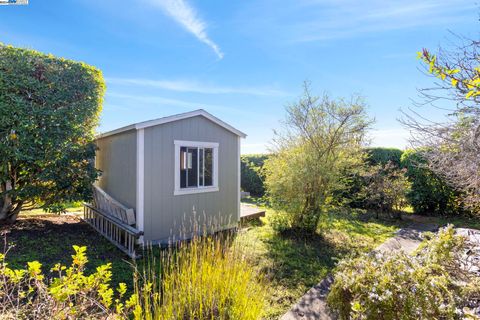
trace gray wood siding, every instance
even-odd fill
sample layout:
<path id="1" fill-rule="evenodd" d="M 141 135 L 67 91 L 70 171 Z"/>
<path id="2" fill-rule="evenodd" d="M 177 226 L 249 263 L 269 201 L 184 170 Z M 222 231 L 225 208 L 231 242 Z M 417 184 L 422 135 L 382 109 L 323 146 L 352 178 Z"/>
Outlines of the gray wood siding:
<path id="1" fill-rule="evenodd" d="M 214 123 L 201 116 L 177 121 L 156 126 L 145 129 L 145 155 L 144 162 L 145 166 L 144 189 L 144 223 L 145 241 L 165 241 L 173 236 L 177 237 L 183 233 L 182 228 L 190 229 L 190 223 L 194 218 L 193 210 L 196 210 L 197 220 L 201 222 L 222 220 L 221 227 L 227 227 L 228 222 L 231 226 L 236 224 L 238 219 L 238 164 L 239 152 L 238 146 L 239 140 L 237 136 Z M 175 159 L 174 140 L 181 140 L 219 143 L 218 156 L 218 183 L 219 191 L 204 193 L 180 195 L 174 196 L 174 178 Z"/>
<path id="2" fill-rule="evenodd" d="M 102 170 L 102 174 L 98 182 L 98 186 L 104 190 L 112 197 L 126 206 L 131 208 L 136 209 L 136 145 L 137 143 L 135 130 L 129 131 L 98 139 L 96 143 L 99 149 L 96 154 L 96 168 Z"/>

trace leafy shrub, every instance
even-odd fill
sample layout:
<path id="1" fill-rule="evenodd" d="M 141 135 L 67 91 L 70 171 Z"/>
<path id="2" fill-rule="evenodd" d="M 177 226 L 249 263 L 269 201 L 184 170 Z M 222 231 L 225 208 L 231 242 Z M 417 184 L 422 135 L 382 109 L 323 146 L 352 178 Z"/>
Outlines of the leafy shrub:
<path id="1" fill-rule="evenodd" d="M 401 165 L 401 158 L 403 151 L 399 149 L 393 148 L 373 147 L 375 148 L 366 148 L 365 151 L 367 155 L 366 160 L 371 165 L 385 165 L 390 162 L 393 165 L 399 169 Z"/>
<path id="2" fill-rule="evenodd" d="M 84 63 L 59 58 L 30 50 L 6 46 L 0 43 L 0 189 L 0 220 L 15 221 L 19 212 L 28 204 L 36 204 L 48 211 L 63 211 L 65 202 L 84 201 L 91 195 L 91 185 L 98 176 L 98 172 L 94 167 L 93 159 L 95 155 L 94 132 L 99 120 L 105 87 L 101 71 Z"/>
<path id="3" fill-rule="evenodd" d="M 368 188 L 368 180 L 367 176 L 372 174 L 372 170 L 379 170 L 380 167 L 384 167 L 388 165 L 393 170 L 400 169 L 402 150 L 394 148 L 387 148 L 376 147 L 372 148 L 367 148 L 363 149 L 364 156 L 363 167 L 361 168 L 348 168 L 343 173 L 341 179 L 344 183 L 345 187 L 338 190 L 334 193 L 334 199 L 336 203 L 343 205 L 348 205 L 353 208 L 371 209 L 372 199 L 367 199 L 366 189 Z M 374 208 L 378 209 L 377 204 Z"/>
<path id="4" fill-rule="evenodd" d="M 266 295 L 263 283 L 255 274 L 239 249 L 229 245 L 232 241 L 227 237 L 214 236 L 210 237 L 196 237 L 189 243 L 184 243 L 160 252 L 160 257 L 155 256 L 151 250 L 142 273 L 136 267 L 132 271 L 134 283 L 133 293 L 127 298 L 127 287 L 123 282 L 114 290 L 110 285 L 112 275 L 110 263 L 100 266 L 90 276 L 84 273 L 87 262 L 86 247 L 74 246 L 75 253 L 72 257 L 73 261 L 70 267 L 58 264 L 51 270 L 56 275 L 51 280 L 47 280 L 38 261 L 29 262 L 26 269 L 13 270 L 9 268 L 4 255 L 0 255 L 0 319 L 9 319 L 160 319 L 164 320 L 187 319 L 259 319 L 263 311 Z"/>
<path id="5" fill-rule="evenodd" d="M 406 174 L 411 183 L 411 189 L 407 196 L 409 202 L 413 208 L 415 213 L 420 214 L 454 214 L 460 212 L 460 206 L 458 194 L 450 187 L 444 181 L 425 166 L 425 160 L 418 151 L 412 150 L 406 150 L 402 156 L 401 161 L 401 165 L 407 170 Z"/>
<path id="6" fill-rule="evenodd" d="M 374 165 L 369 167 L 362 175 L 362 181 L 363 187 L 360 195 L 364 201 L 367 208 L 373 209 L 382 212 L 400 212 L 406 205 L 406 196 L 410 188 L 410 184 L 405 175 L 406 169 L 397 169 L 393 163 L 388 162 L 384 165 Z"/>
<path id="7" fill-rule="evenodd" d="M 468 299 L 463 288 L 466 283 L 474 283 L 475 279 L 473 275 L 466 278 L 461 269 L 460 258 L 463 253 L 465 242 L 463 237 L 455 236 L 453 227 L 450 226 L 440 231 L 438 235 L 424 241 L 415 255 L 408 255 L 402 252 L 366 254 L 356 258 L 341 261 L 336 269 L 335 279 L 328 297 L 328 302 L 331 308 L 338 313 L 341 319 L 462 319 L 462 308 L 468 303 Z"/>
<path id="8" fill-rule="evenodd" d="M 42 272 L 41 265 L 38 261 L 29 262 L 27 268 L 14 270 L 9 268 L 4 254 L 0 254 L 0 312 L 2 319 L 72 319 L 93 318 L 97 317 L 108 316 L 112 319 L 116 318 L 116 310 L 120 311 L 123 307 L 120 302 L 126 291 L 126 285 L 121 283 L 117 290 L 117 297 L 114 301 L 115 292 L 109 285 L 111 278 L 111 264 L 99 266 L 94 273 L 87 275 L 83 274 L 88 260 L 85 254 L 87 248 L 74 246 L 75 253 L 72 257 L 73 261 L 70 267 L 58 264 L 51 270 L 57 274 L 49 283 Z"/>
<path id="9" fill-rule="evenodd" d="M 274 231 L 281 234 L 282 233 L 291 228 L 291 223 L 289 215 L 284 212 L 280 211 L 278 211 L 269 217 L 269 222 L 271 226 Z"/>
<path id="10" fill-rule="evenodd" d="M 268 154 L 254 154 L 250 155 L 241 155 L 241 187 L 243 191 L 249 192 L 253 196 L 260 197 L 264 196 L 265 192 L 263 170 L 264 161 L 268 158 Z"/>
<path id="11" fill-rule="evenodd" d="M 265 183 L 270 202 L 275 208 L 283 210 L 289 214 L 292 228 L 307 234 L 314 234 L 317 230 L 318 224 L 326 206 L 331 203 L 332 196 L 336 190 L 343 188 L 342 173 L 345 168 L 351 168 L 361 165 L 362 157 L 361 147 L 367 130 L 371 123 L 366 114 L 365 103 L 361 97 L 355 96 L 348 100 L 342 99 L 332 99 L 326 95 L 319 97 L 312 96 L 306 82 L 303 96 L 296 102 L 286 107 L 286 117 L 282 129 L 275 133 L 273 141 L 274 152 L 265 163 Z"/>

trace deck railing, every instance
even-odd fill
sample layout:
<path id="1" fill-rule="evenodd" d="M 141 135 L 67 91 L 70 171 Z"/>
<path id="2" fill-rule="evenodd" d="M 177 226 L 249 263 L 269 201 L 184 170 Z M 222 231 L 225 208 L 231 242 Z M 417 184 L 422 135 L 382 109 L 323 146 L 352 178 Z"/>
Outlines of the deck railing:
<path id="1" fill-rule="evenodd" d="M 138 238 L 143 235 L 143 232 L 136 229 L 108 213 L 89 204 L 84 204 L 84 220 L 101 234 L 108 240 L 122 251 L 132 258 L 135 259 L 139 257 L 136 252 L 136 243 Z"/>

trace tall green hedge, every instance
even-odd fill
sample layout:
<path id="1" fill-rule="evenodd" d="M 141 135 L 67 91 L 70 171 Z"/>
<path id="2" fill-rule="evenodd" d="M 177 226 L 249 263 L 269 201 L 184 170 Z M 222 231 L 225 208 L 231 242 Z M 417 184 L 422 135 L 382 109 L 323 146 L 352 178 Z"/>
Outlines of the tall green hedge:
<path id="1" fill-rule="evenodd" d="M 265 194 L 264 179 L 262 172 L 264 161 L 268 158 L 268 154 L 252 154 L 248 155 L 241 155 L 241 187 L 243 191 L 250 192 L 251 196 L 261 197 Z"/>
<path id="2" fill-rule="evenodd" d="M 406 150 L 401 157 L 401 165 L 407 169 L 407 178 L 412 182 L 411 190 L 407 196 L 410 203 L 413 208 L 415 213 L 420 214 L 438 214 L 445 215 L 459 213 L 461 209 L 459 203 L 459 194 L 447 185 L 444 181 L 425 166 L 425 160 L 419 151 L 411 150 Z"/>
<path id="3" fill-rule="evenodd" d="M 372 147 L 370 148 L 366 148 L 365 151 L 367 156 L 366 159 L 369 164 L 376 165 L 378 164 L 385 165 L 390 162 L 397 167 L 400 167 L 401 163 L 401 158 L 403 151 L 399 149 L 395 148 Z"/>
<path id="4" fill-rule="evenodd" d="M 30 203 L 40 203 L 45 210 L 60 211 L 64 202 L 81 201 L 90 196 L 92 183 L 98 175 L 92 160 L 95 154 L 94 136 L 102 106 L 105 86 L 101 71 L 84 63 L 56 57 L 31 50 L 6 46 L 0 43 L 0 211 L 0 220 L 14 220 L 23 205 Z"/>
<path id="5" fill-rule="evenodd" d="M 380 165 L 384 165 L 390 162 L 399 169 L 403 168 L 407 169 L 406 175 L 411 184 L 411 190 L 407 196 L 409 204 L 413 207 L 414 212 L 418 214 L 449 215 L 461 212 L 459 201 L 459 194 L 447 185 L 441 178 L 437 176 L 431 171 L 424 167 L 425 161 L 419 152 L 412 150 L 403 151 L 395 148 L 386 148 L 376 147 L 365 149 L 366 156 L 365 161 L 365 166 Z M 265 154 L 253 154 L 241 156 L 241 182 L 242 190 L 250 192 L 251 195 L 260 197 L 265 194 L 265 189 L 263 183 L 262 169 L 264 161 L 269 157 Z M 347 187 L 334 193 L 334 199 L 338 204 L 343 204 L 347 203 L 353 207 L 366 207 L 366 202 L 360 191 L 362 190 L 364 181 L 361 178 L 358 172 L 345 172 L 343 178 Z"/>

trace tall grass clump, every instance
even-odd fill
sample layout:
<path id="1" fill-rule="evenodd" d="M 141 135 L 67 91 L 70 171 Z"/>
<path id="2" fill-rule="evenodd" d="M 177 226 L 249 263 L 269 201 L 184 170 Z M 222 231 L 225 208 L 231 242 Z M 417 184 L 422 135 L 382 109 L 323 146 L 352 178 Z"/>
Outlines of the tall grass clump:
<path id="1" fill-rule="evenodd" d="M 209 236 L 195 236 L 188 242 L 182 242 L 161 251 L 159 255 L 155 255 L 152 250 L 148 250 L 146 262 L 142 272 L 136 272 L 134 297 L 136 306 L 133 312 L 136 319 L 260 319 L 265 305 L 266 294 L 262 280 L 256 274 L 245 258 L 241 250 L 233 242 L 230 234 L 221 233 Z"/>
<path id="2" fill-rule="evenodd" d="M 188 320 L 224 319 L 228 320 L 261 318 L 266 298 L 265 287 L 261 278 L 257 276 L 229 234 L 218 234 L 207 236 L 196 236 L 188 242 L 180 242 L 164 250 L 148 248 L 141 268 L 134 265 L 132 270 L 134 287 L 130 292 L 124 282 L 112 288 L 111 281 L 113 275 L 110 263 L 97 267 L 94 272 L 85 273 L 88 260 L 85 247 L 74 246 L 74 253 L 71 266 L 58 264 L 50 270 L 49 277 L 43 273 L 41 263 L 37 261 L 29 262 L 25 269 L 11 269 L 6 261 L 6 254 L 0 254 L 0 319 L 85 319 Z"/>

